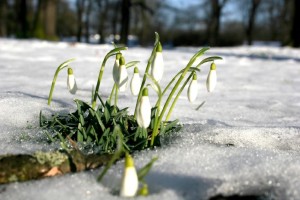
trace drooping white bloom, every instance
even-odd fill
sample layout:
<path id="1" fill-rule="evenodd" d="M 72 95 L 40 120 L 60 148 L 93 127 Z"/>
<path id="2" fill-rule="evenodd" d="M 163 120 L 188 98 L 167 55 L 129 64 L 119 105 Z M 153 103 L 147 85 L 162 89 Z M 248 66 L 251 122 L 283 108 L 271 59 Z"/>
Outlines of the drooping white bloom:
<path id="1" fill-rule="evenodd" d="M 138 190 L 138 178 L 136 170 L 134 166 L 134 162 L 132 157 L 128 154 L 126 154 L 125 159 L 125 168 L 123 174 L 121 186 L 120 195 L 122 197 L 134 197 L 136 194 Z"/>
<path id="2" fill-rule="evenodd" d="M 77 90 L 77 86 L 75 78 L 73 72 L 72 68 L 68 68 L 68 71 L 67 84 L 68 89 L 71 94 L 75 94 Z"/>
<path id="3" fill-rule="evenodd" d="M 141 82 L 140 76 L 139 75 L 139 71 L 137 67 L 134 68 L 134 73 L 132 78 L 131 80 L 130 87 L 131 91 L 134 96 L 137 96 L 139 93 Z"/>
<path id="4" fill-rule="evenodd" d="M 210 69 L 207 79 L 206 84 L 208 92 L 212 92 L 215 88 L 217 83 L 217 80 L 216 67 L 215 63 L 212 63 L 210 67 Z"/>
<path id="5" fill-rule="evenodd" d="M 188 88 L 188 92 L 187 93 L 188 99 L 190 102 L 194 102 L 196 100 L 198 93 L 198 89 L 197 76 L 195 73 L 193 76 L 192 82 L 191 80 L 190 84 Z"/>
<path id="6" fill-rule="evenodd" d="M 113 67 L 113 73 L 112 71 L 114 82 L 117 84 L 119 80 L 119 69 L 120 63 L 119 65 L 119 60 L 121 57 L 121 53 L 119 53 L 116 55 L 116 59 Z"/>
<path id="7" fill-rule="evenodd" d="M 119 91 L 122 92 L 126 90 L 127 86 L 128 79 L 128 75 L 127 70 L 125 65 L 125 61 L 124 57 L 121 57 L 119 61 L 120 61 L 119 71 L 119 75 L 118 79 L 119 77 L 117 84 Z"/>
<path id="8" fill-rule="evenodd" d="M 164 70 L 164 64 L 162 52 L 162 46 L 159 42 L 157 46 L 155 54 L 151 67 L 151 74 L 158 83 L 162 78 Z"/>
<path id="9" fill-rule="evenodd" d="M 144 88 L 142 92 L 142 96 L 137 106 L 137 111 L 136 116 L 138 125 L 143 128 L 148 128 L 150 124 L 151 120 L 151 107 L 148 95 L 148 89 L 146 88 Z"/>

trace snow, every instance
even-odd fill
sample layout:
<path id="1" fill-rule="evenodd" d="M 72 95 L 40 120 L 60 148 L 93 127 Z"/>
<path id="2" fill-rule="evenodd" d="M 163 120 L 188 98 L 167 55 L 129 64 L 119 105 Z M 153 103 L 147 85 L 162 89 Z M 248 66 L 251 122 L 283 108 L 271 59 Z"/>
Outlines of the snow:
<path id="1" fill-rule="evenodd" d="M 205 56 L 219 55 L 223 57 L 223 61 L 217 61 L 218 85 L 213 93 L 206 93 L 205 82 L 210 65 L 204 65 L 198 77 L 200 87 L 198 99 L 195 104 L 189 104 L 184 90 L 172 116 L 173 120 L 178 118 L 185 128 L 169 138 L 162 138 L 163 147 L 153 150 L 138 152 L 134 155 L 136 167 L 140 168 L 155 156 L 160 157 L 146 179 L 151 193 L 149 197 L 137 197 L 137 199 L 205 199 L 221 194 L 225 196 L 237 194 L 244 195 L 265 195 L 270 199 L 299 199 L 300 193 L 300 104 L 299 100 L 300 96 L 300 53 L 299 49 L 260 46 L 254 47 L 241 46 L 230 48 L 212 48 Z M 38 128 L 38 120 L 39 112 L 68 111 L 74 109 L 73 99 L 78 98 L 90 101 L 91 89 L 95 84 L 100 64 L 105 54 L 113 47 L 109 45 L 101 45 L 73 44 L 32 40 L 20 40 L 0 39 L 0 154 L 31 153 L 38 150 L 54 150 L 58 146 L 46 144 L 42 133 Z M 101 169 L 40 180 L 0 185 L 0 200 L 36 199 L 120 199 L 114 192 L 118 190 L 124 162 L 120 161 L 111 168 L 101 184 L 95 180 Z M 172 50 L 164 50 L 165 74 L 160 85 L 165 85 L 178 70 L 186 65 L 189 59 L 199 48 L 182 47 Z M 71 58 L 77 59 L 71 63 L 80 91 L 74 96 L 68 93 L 66 82 L 67 72 L 62 72 L 58 78 L 51 107 L 47 106 L 47 98 L 55 69 L 61 63 Z M 140 60 L 140 72 L 144 71 L 151 49 L 135 47 L 124 52 L 126 61 Z M 113 81 L 111 75 L 114 59 L 108 61 L 101 88 L 103 98 L 109 95 Z M 120 94 L 120 107 L 129 106 L 129 111 L 133 112 L 136 97 L 130 96 L 129 91 Z M 150 102 L 154 103 L 156 98 L 155 93 L 150 91 Z M 204 100 L 205 104 L 198 111 L 194 110 Z M 128 74 L 133 75 L 133 67 Z"/>

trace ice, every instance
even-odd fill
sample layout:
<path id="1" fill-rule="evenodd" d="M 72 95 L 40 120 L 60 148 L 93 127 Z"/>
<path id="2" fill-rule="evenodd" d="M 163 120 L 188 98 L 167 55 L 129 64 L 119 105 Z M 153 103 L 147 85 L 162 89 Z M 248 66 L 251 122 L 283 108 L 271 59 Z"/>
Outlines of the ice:
<path id="1" fill-rule="evenodd" d="M 299 199 L 300 191 L 300 102 L 300 75 L 300 50 L 286 47 L 252 47 L 242 46 L 229 48 L 212 48 L 206 56 L 219 55 L 225 59 L 217 62 L 218 85 L 214 93 L 207 93 L 205 83 L 209 68 L 208 64 L 203 66 L 199 75 L 199 95 L 195 105 L 187 102 L 186 91 L 183 92 L 173 113 L 172 119 L 179 119 L 184 126 L 178 133 L 162 138 L 162 148 L 135 153 L 134 157 L 137 169 L 141 168 L 155 156 L 159 157 L 146 179 L 150 190 L 150 196 L 136 199 L 207 199 L 220 194 L 224 196 L 233 195 L 264 195 L 271 199 Z M 22 40 L 0 39 L 0 154 L 31 153 L 38 150 L 53 150 L 59 146 L 55 144 L 51 145 L 45 143 L 45 136 L 38 127 L 40 110 L 46 113 L 67 111 L 75 109 L 73 99 L 78 98 L 90 102 L 91 88 L 95 85 L 100 65 L 105 54 L 112 49 L 111 45 L 72 44 L 60 42 L 49 42 L 34 40 Z M 0 200 L 21 199 L 119 199 L 118 192 L 124 161 L 119 161 L 109 171 L 101 184 L 96 179 L 102 168 L 94 170 L 35 181 L 0 185 Z M 165 74 L 161 84 L 165 85 L 179 68 L 184 67 L 192 56 L 199 48 L 182 47 L 171 50 L 164 50 Z M 68 93 L 66 82 L 66 70 L 59 75 L 56 85 L 51 106 L 47 106 L 47 99 L 54 72 L 58 65 L 70 58 L 77 58 L 71 63 L 79 89 L 75 97 Z M 123 52 L 127 61 L 140 60 L 140 73 L 144 71 L 152 49 L 136 47 Z M 100 90 L 101 95 L 106 98 L 110 93 L 113 82 L 111 74 L 113 63 L 113 58 L 107 64 Z M 133 112 L 136 98 L 127 93 L 120 93 L 119 107 L 129 107 L 129 112 Z M 153 105 L 157 98 L 155 92 L 150 91 L 150 101 Z M 198 111 L 194 109 L 204 101 L 204 105 Z M 128 73 L 132 75 L 134 69 L 129 69 Z"/>

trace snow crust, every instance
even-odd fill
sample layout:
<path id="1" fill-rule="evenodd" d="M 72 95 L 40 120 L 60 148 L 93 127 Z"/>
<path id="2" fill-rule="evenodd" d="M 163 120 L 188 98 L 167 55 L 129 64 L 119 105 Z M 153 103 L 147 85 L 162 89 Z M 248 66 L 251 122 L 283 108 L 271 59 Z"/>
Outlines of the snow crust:
<path id="1" fill-rule="evenodd" d="M 178 118 L 184 126 L 182 130 L 170 137 L 162 138 L 163 147 L 152 150 L 139 152 L 134 155 L 136 166 L 138 170 L 154 156 L 160 157 L 147 177 L 151 196 L 136 198 L 141 199 L 206 199 L 219 194 L 226 196 L 236 194 L 244 195 L 248 194 L 265 195 L 270 199 L 299 199 L 300 193 L 300 86 L 300 50 L 284 47 L 252 47 L 243 46 L 231 48 L 212 48 L 205 56 L 220 55 L 224 60 L 216 62 L 218 78 L 217 87 L 213 93 L 206 93 L 205 82 L 209 68 L 208 64 L 203 66 L 198 77 L 200 90 L 195 104 L 189 104 L 185 91 L 180 98 L 173 114 L 173 119 Z M 50 146 L 43 141 L 44 136 L 38 127 L 39 112 L 68 111 L 74 109 L 73 98 L 79 98 L 90 102 L 91 88 L 95 84 L 101 62 L 105 54 L 113 47 L 109 45 L 96 45 L 57 43 L 33 40 L 21 40 L 0 39 L 0 154 L 30 153 L 39 150 L 52 150 L 58 147 L 54 144 Z M 37 199 L 121 199 L 115 193 L 119 188 L 124 162 L 120 161 L 110 169 L 102 183 L 97 183 L 96 178 L 101 169 L 29 182 L 0 185 L 0 200 Z M 186 65 L 189 59 L 199 48 L 182 47 L 172 50 L 164 50 L 165 73 L 160 85 L 165 85 L 178 70 Z M 68 72 L 62 72 L 58 77 L 51 107 L 47 106 L 48 93 L 56 67 L 69 58 L 77 58 L 71 63 L 79 89 L 75 97 L 68 93 L 66 81 Z M 123 52 L 127 61 L 140 60 L 140 72 L 144 71 L 151 49 L 136 47 Z M 109 94 L 113 83 L 112 75 L 113 58 L 108 62 L 100 92 L 105 99 Z M 121 107 L 128 107 L 131 113 L 134 109 L 136 97 L 131 96 L 128 88 L 127 92 L 121 93 L 119 103 Z M 150 101 L 153 105 L 156 100 L 155 93 L 150 91 Z M 194 109 L 204 101 L 205 103 L 198 112 Z M 134 73 L 132 67 L 128 72 L 130 76 Z"/>

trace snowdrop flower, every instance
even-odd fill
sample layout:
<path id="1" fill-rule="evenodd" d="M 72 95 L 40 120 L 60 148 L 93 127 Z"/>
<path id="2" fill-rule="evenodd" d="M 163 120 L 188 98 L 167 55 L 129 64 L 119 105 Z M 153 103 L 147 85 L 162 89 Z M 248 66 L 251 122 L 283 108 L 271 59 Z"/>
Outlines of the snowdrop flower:
<path id="1" fill-rule="evenodd" d="M 156 51 L 153 62 L 152 63 L 151 70 L 151 74 L 158 83 L 161 79 L 163 75 L 164 67 L 164 63 L 162 53 L 162 46 L 160 42 L 159 42 L 157 46 Z"/>
<path id="2" fill-rule="evenodd" d="M 128 79 L 128 75 L 127 70 L 125 64 L 125 60 L 123 56 L 122 55 L 119 61 L 119 68 L 117 87 L 118 85 L 119 91 L 121 91 L 122 92 L 126 90 L 127 86 Z"/>
<path id="3" fill-rule="evenodd" d="M 136 116 L 138 125 L 143 128 L 148 128 L 149 124 L 150 126 L 151 118 L 151 107 L 148 95 L 148 89 L 146 88 L 144 88 L 142 92 L 142 96 L 139 103 L 138 104 Z"/>
<path id="4" fill-rule="evenodd" d="M 216 67 L 215 63 L 212 63 L 210 67 L 210 69 L 207 79 L 206 84 L 208 92 L 212 92 L 215 88 L 217 83 L 217 80 Z"/>
<path id="5" fill-rule="evenodd" d="M 198 92 L 198 89 L 197 76 L 195 72 L 193 75 L 193 78 L 188 88 L 188 99 L 190 102 L 194 102 L 196 100 Z"/>
<path id="6" fill-rule="evenodd" d="M 125 161 L 125 167 L 122 179 L 120 194 L 121 197 L 133 197 L 136 195 L 138 188 L 138 178 L 136 170 L 134 166 L 134 161 L 132 157 L 127 153 L 126 152 Z"/>
<path id="7" fill-rule="evenodd" d="M 113 67 L 113 73 L 112 71 L 113 75 L 113 78 L 115 83 L 117 84 L 119 79 L 119 65 L 120 67 L 119 63 L 119 59 L 120 59 L 122 55 L 121 53 L 117 53 L 116 55 L 116 59 Z"/>
<path id="8" fill-rule="evenodd" d="M 69 91 L 71 94 L 75 94 L 77 90 L 77 86 L 73 72 L 72 68 L 68 68 L 68 71 L 67 84 Z"/>
<path id="9" fill-rule="evenodd" d="M 133 95 L 136 96 L 139 94 L 140 86 L 141 82 L 139 74 L 139 71 L 137 67 L 134 68 L 134 73 L 132 79 L 131 78 L 130 88 Z"/>

